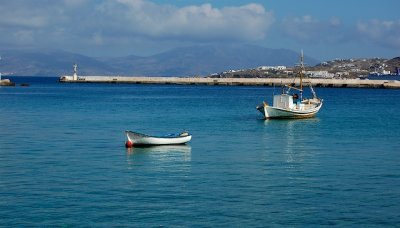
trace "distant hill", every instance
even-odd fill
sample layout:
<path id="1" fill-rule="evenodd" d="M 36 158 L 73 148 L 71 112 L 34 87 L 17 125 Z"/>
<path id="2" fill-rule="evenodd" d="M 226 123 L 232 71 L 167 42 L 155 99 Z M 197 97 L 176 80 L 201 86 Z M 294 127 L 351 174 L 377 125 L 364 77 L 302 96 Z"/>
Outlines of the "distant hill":
<path id="1" fill-rule="evenodd" d="M 391 70 L 393 72 L 395 72 L 397 67 L 400 67 L 400 57 L 396 57 L 387 61 L 387 66 L 388 64 L 389 70 Z"/>
<path id="2" fill-rule="evenodd" d="M 80 69 L 80 74 L 91 74 L 95 73 L 112 74 L 114 69 L 113 69 L 106 65 L 104 63 L 93 58 L 78 54 L 70 53 L 64 51 L 56 50 L 4 50 L 0 52 L 2 59 L 0 62 L 0 71 L 4 75 L 33 76 L 58 76 L 64 74 L 71 74 L 73 62 L 81 64 L 86 67 Z"/>
<path id="3" fill-rule="evenodd" d="M 78 74 L 83 75 L 124 75 L 131 76 L 135 75 L 152 76 L 181 76 L 208 75 L 212 73 L 224 71 L 232 69 L 245 69 L 268 65 L 279 65 L 292 66 L 298 62 L 299 56 L 298 52 L 285 49 L 273 49 L 252 45 L 204 45 L 202 46 L 193 46 L 181 48 L 177 48 L 158 54 L 147 57 L 141 57 L 132 55 L 124 57 L 112 58 L 94 58 L 78 54 L 57 50 L 31 50 L 27 51 L 15 50 L 6 50 L 0 51 L 2 58 L 0 62 L 0 71 L 4 74 L 24 76 L 57 76 L 65 74 L 71 74 L 73 62 L 78 64 Z M 319 61 L 313 58 L 306 56 L 305 59 L 308 65 L 316 65 Z"/>
<path id="4" fill-rule="evenodd" d="M 178 48 L 159 54 L 143 58 L 126 58 L 124 64 L 119 57 L 119 61 L 115 64 L 113 59 L 109 60 L 111 64 L 118 65 L 131 72 L 141 75 L 184 76 L 199 75 L 208 75 L 212 73 L 224 71 L 231 69 L 241 69 L 254 68 L 263 65 L 282 65 L 291 66 L 299 61 L 299 54 L 293 51 L 285 49 L 272 49 L 251 45 L 206 45 L 204 46 L 194 46 L 182 48 Z M 308 63 L 317 65 L 318 61 L 310 57 L 307 57 Z"/>

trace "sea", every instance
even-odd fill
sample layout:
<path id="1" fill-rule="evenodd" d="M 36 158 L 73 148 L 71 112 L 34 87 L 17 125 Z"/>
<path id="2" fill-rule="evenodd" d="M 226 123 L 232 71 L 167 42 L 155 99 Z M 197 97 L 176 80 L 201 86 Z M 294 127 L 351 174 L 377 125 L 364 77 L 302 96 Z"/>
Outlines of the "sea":
<path id="1" fill-rule="evenodd" d="M 280 93 L 281 87 L 120 84 L 63 84 L 54 77 L 13 77 L 16 87 L 0 87 L 0 227 L 240 227 L 310 226 L 315 227 L 334 225 L 344 227 L 399 226 L 400 219 L 400 90 L 355 88 L 314 88 L 324 101 L 324 105 L 315 118 L 296 120 L 264 120 L 255 107 L 264 101 L 271 103 L 273 94 Z M 138 148 L 125 148 L 125 129 L 152 135 L 165 135 L 186 130 L 192 134 L 192 139 L 187 145 Z M 20 86 L 26 82 L 30 86 Z"/>

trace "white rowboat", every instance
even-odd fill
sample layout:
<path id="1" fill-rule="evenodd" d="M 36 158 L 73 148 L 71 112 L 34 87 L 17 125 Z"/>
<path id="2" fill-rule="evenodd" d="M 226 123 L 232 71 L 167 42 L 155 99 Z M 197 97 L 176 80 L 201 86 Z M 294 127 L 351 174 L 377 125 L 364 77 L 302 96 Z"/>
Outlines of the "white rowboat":
<path id="1" fill-rule="evenodd" d="M 152 136 L 127 130 L 126 133 L 127 138 L 126 147 L 131 147 L 134 145 L 150 146 L 155 145 L 171 145 L 184 144 L 190 141 L 192 137 L 188 132 L 183 132 L 179 134 L 173 134 L 165 136 Z"/>

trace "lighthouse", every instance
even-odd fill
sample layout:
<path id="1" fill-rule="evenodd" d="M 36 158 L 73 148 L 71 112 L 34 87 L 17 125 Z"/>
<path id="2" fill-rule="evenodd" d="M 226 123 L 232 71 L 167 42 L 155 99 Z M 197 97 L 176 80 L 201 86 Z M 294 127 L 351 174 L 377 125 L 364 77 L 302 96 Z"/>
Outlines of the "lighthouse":
<path id="1" fill-rule="evenodd" d="M 74 71 L 73 76 L 73 80 L 76 81 L 77 79 L 77 65 L 76 62 L 73 66 L 73 73 Z"/>

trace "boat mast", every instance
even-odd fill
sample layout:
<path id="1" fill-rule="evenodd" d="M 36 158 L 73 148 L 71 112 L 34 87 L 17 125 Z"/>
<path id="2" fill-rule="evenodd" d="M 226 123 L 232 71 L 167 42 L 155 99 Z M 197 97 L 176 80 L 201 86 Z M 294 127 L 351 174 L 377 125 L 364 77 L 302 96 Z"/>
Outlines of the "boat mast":
<path id="1" fill-rule="evenodd" d="M 303 50 L 301 50 L 300 63 L 300 69 L 301 67 L 300 72 L 300 100 L 302 100 L 303 86 L 303 75 L 305 71 L 304 66 L 304 59 Z"/>

